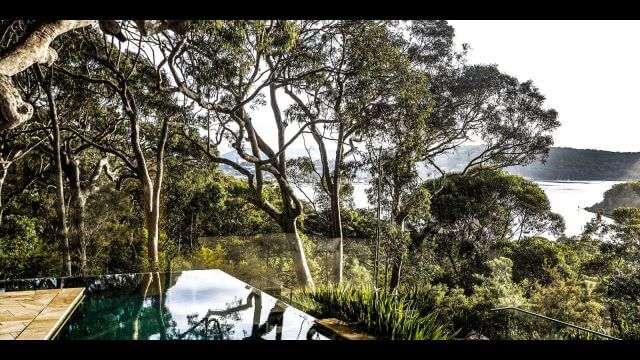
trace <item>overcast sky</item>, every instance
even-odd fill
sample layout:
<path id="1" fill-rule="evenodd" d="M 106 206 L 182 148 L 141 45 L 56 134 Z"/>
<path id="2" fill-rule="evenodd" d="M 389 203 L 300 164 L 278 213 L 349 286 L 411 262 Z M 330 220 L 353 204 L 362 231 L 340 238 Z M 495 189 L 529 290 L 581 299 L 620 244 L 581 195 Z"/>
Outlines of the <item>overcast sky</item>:
<path id="1" fill-rule="evenodd" d="M 563 146 L 620 151 L 640 151 L 640 21 L 453 21 L 449 22 L 454 28 L 458 45 L 464 42 L 471 44 L 470 63 L 497 63 L 500 70 L 523 80 L 531 79 L 547 98 L 547 105 L 558 110 L 561 126 L 554 134 L 555 146 Z"/>

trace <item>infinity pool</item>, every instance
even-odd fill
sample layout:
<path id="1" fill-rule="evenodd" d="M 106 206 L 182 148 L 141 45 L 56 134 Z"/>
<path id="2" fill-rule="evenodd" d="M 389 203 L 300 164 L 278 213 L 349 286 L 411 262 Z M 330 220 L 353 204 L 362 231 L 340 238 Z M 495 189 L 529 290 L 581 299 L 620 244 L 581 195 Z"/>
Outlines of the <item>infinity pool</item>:
<path id="1" fill-rule="evenodd" d="M 306 340 L 308 330 L 313 324 L 315 318 L 219 270 L 195 270 L 166 273 L 123 274 L 81 278 L 43 279 L 12 281 L 0 283 L 0 291 L 20 290 L 38 288 L 86 287 L 86 297 L 59 333 L 57 339 L 68 339 L 181 340 L 238 340 L 247 339 L 284 340 Z M 327 339 L 316 333 L 312 339 Z"/>

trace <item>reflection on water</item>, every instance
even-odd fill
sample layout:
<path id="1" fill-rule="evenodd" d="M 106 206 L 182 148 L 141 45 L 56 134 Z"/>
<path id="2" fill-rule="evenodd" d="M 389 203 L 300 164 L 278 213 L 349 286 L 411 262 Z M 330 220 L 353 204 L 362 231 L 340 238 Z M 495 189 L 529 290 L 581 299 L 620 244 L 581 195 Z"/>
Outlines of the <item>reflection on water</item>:
<path id="1" fill-rule="evenodd" d="M 296 339 L 305 340 L 308 330 L 313 324 L 314 318 L 255 288 L 219 270 L 197 270 L 178 272 L 110 275 L 87 278 L 39 279 L 5 282 L 0 284 L 6 291 L 27 289 L 83 286 L 87 288 L 86 297 L 60 333 L 57 339 L 171 339 L 209 340 L 264 339 L 278 340 Z M 319 334 L 313 339 L 327 339 Z"/>

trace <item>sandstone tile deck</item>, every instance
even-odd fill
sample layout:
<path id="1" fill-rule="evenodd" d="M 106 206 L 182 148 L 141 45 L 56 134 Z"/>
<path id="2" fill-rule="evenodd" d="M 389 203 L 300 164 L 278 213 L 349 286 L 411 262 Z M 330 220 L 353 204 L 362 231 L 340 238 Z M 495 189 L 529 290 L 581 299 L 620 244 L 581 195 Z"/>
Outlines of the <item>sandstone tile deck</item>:
<path id="1" fill-rule="evenodd" d="M 63 289 L 55 289 L 8 292 L 0 293 L 0 340 L 44 340 L 51 339 L 61 326 L 71 314 L 77 305 L 83 299 L 84 288 L 67 288 Z"/>

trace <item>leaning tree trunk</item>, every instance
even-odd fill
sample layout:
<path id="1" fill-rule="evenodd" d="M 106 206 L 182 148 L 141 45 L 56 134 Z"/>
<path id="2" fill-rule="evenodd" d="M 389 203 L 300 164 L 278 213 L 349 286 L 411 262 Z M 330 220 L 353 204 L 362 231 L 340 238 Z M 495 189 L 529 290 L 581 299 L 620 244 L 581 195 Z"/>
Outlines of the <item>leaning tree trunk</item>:
<path id="1" fill-rule="evenodd" d="M 29 34 L 0 55 L 0 115 L 0 131 L 14 128 L 28 121 L 33 116 L 33 109 L 32 105 L 24 101 L 20 93 L 13 83 L 11 77 L 25 70 L 34 64 L 44 64 L 51 65 L 59 58 L 56 50 L 51 47 L 51 43 L 59 36 L 69 31 L 91 25 L 97 21 L 93 20 L 48 20 L 38 23 Z M 182 35 L 186 34 L 188 27 L 186 21 L 176 20 L 136 20 L 135 22 L 142 36 L 151 36 L 167 29 Z M 102 32 L 116 37 L 121 41 L 126 41 L 125 35 L 121 32 L 121 28 L 117 21 L 111 20 L 98 20 Z"/>
<path id="2" fill-rule="evenodd" d="M 298 283 L 299 287 L 314 289 L 314 283 L 309 269 L 301 240 L 299 236 L 296 224 L 296 218 L 292 219 L 287 219 L 281 226 L 288 242 Z"/>

